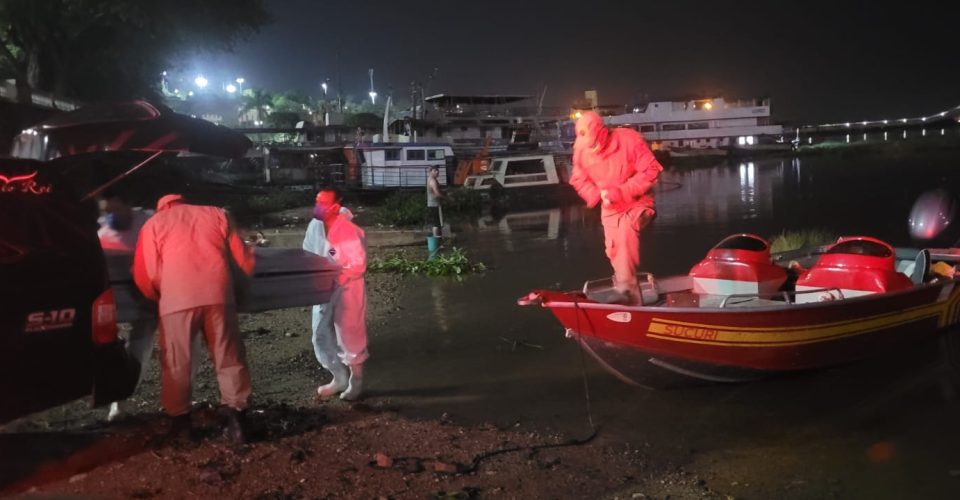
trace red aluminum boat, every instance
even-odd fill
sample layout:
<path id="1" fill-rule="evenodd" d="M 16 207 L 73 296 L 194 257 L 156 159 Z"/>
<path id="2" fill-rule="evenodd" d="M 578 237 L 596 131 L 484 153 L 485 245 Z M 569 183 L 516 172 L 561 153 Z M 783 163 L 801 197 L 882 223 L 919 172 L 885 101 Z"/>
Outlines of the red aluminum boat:
<path id="1" fill-rule="evenodd" d="M 642 385 L 657 385 L 665 370 L 694 378 L 722 382 L 741 382 L 774 374 L 822 368 L 848 363 L 901 346 L 906 346 L 960 323 L 960 289 L 955 278 L 930 274 L 931 262 L 940 261 L 954 265 L 960 261 L 960 249 L 897 249 L 871 237 L 846 237 L 829 246 L 771 255 L 768 242 L 754 235 L 739 234 L 724 240 L 687 274 L 660 279 L 650 274 L 640 274 L 641 296 L 634 304 L 611 303 L 623 296 L 612 289 L 610 279 L 586 282 L 582 291 L 537 290 L 518 300 L 519 305 L 538 305 L 549 308 L 566 329 L 567 336 L 576 339 L 604 368 L 627 382 Z"/>

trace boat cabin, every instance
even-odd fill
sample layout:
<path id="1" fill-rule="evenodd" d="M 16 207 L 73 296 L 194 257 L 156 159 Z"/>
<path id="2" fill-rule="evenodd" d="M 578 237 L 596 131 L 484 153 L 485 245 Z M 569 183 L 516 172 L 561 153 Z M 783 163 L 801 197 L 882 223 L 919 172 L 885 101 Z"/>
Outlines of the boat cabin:
<path id="1" fill-rule="evenodd" d="M 554 155 L 532 155 L 501 157 L 491 159 L 489 170 L 481 174 L 468 176 L 464 183 L 464 188 L 488 191 L 494 187 L 517 188 L 556 185 L 567 182 L 569 175 L 567 166 L 563 164 L 558 168 Z"/>
<path id="2" fill-rule="evenodd" d="M 376 143 L 357 145 L 351 159 L 353 163 L 351 170 L 358 171 L 359 186 L 366 189 L 406 187 L 426 187 L 428 169 L 435 166 L 439 168 L 438 182 L 442 185 L 447 185 L 448 175 L 454 166 L 453 150 L 450 145 L 439 143 Z"/>

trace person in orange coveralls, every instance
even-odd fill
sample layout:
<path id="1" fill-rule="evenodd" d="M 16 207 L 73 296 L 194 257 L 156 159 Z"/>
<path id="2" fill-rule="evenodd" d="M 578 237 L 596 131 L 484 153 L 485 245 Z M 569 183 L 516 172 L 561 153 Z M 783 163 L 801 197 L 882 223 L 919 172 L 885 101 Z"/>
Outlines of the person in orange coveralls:
<path id="1" fill-rule="evenodd" d="M 622 301 L 635 302 L 640 297 L 636 275 L 639 258 L 639 233 L 655 215 L 654 200 L 651 189 L 656 182 L 662 169 L 640 134 L 634 130 L 623 128 L 607 129 L 600 116 L 593 112 L 585 112 L 576 123 L 576 137 L 573 150 L 573 171 L 569 182 L 590 208 L 601 203 L 601 219 L 604 230 L 605 250 L 614 271 L 614 288 L 622 294 Z"/>
<path id="2" fill-rule="evenodd" d="M 191 393 L 191 339 L 202 331 L 216 371 L 226 423 L 225 436 L 236 443 L 245 441 L 242 411 L 247 407 L 251 392 L 250 376 L 238 323 L 234 286 L 236 278 L 252 277 L 255 263 L 253 253 L 243 242 L 224 211 L 220 208 L 187 204 L 180 195 L 173 194 L 162 197 L 158 202 L 156 214 L 148 220 L 141 230 L 134 257 L 134 281 L 145 297 L 159 302 L 161 365 L 161 402 L 167 414 L 173 418 L 173 434 L 190 429 Z"/>

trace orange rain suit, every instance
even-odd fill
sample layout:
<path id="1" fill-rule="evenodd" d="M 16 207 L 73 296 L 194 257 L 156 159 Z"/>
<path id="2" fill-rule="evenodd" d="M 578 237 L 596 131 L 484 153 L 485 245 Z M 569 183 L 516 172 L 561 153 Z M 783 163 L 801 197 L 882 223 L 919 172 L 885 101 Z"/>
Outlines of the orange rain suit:
<path id="1" fill-rule="evenodd" d="M 235 275 L 252 276 L 255 262 L 253 253 L 245 246 L 223 210 L 218 208 L 185 204 L 178 195 L 167 195 L 158 202 L 157 213 L 147 221 L 140 233 L 134 260 L 134 280 L 145 297 L 159 301 L 161 365 L 161 403 L 169 416 L 188 414 L 191 408 L 191 339 L 202 332 L 214 364 L 223 405 L 240 410 L 246 408 L 251 392 L 250 376 L 238 323 L 234 286 Z"/>
<path id="2" fill-rule="evenodd" d="M 621 291 L 637 291 L 636 273 L 640 258 L 639 234 L 642 229 L 654 216 L 654 198 L 650 192 L 662 169 L 639 132 L 624 128 L 606 129 L 597 113 L 587 112 L 577 122 L 577 137 L 574 144 L 573 167 L 570 183 L 591 208 L 602 202 L 601 219 L 604 230 L 605 250 L 614 271 L 614 286 Z"/>

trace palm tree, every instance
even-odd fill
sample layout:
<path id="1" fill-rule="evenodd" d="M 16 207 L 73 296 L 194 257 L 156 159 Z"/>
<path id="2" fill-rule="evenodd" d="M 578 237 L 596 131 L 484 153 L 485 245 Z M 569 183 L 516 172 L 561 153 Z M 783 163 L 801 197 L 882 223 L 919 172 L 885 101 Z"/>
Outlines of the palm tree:
<path id="1" fill-rule="evenodd" d="M 241 113 L 246 113 L 250 111 L 256 111 L 256 119 L 261 125 L 265 122 L 268 115 L 274 102 L 275 98 L 272 94 L 262 89 L 248 89 L 243 91 L 243 99 L 241 107 Z"/>

